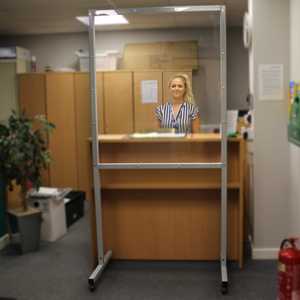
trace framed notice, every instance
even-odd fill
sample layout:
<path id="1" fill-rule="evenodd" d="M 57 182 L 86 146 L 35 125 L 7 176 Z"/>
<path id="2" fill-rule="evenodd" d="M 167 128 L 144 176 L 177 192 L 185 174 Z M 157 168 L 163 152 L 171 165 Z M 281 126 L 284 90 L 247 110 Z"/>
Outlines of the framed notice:
<path id="1" fill-rule="evenodd" d="M 149 103 L 158 103 L 158 81 L 156 80 L 142 80 L 141 83 L 141 99 L 142 103 L 146 104 Z"/>
<path id="2" fill-rule="evenodd" d="M 258 78 L 259 82 L 259 99 L 264 101 L 271 100 L 283 100 L 284 96 L 283 72 L 283 64 L 260 64 L 258 70 L 259 74 Z"/>

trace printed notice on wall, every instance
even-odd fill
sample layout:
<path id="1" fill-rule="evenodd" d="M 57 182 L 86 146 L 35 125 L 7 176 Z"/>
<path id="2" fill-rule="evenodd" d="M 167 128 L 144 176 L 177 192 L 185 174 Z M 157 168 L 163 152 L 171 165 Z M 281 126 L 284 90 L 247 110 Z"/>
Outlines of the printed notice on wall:
<path id="1" fill-rule="evenodd" d="M 141 99 L 142 103 L 146 104 L 147 103 L 157 103 L 158 101 L 158 81 L 156 80 L 142 80 L 141 83 Z"/>
<path id="2" fill-rule="evenodd" d="M 281 64 L 263 64 L 259 65 L 259 74 L 258 78 L 259 82 L 259 99 L 262 100 L 283 100 L 284 96 L 283 77 L 283 65 Z"/>

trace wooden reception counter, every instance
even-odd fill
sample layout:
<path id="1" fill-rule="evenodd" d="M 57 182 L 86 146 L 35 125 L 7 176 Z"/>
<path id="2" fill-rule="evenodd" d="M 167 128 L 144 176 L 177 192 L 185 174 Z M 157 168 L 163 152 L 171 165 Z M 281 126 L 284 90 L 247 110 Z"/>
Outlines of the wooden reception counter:
<path id="1" fill-rule="evenodd" d="M 217 169 L 172 169 L 168 170 L 140 169 L 133 170 L 101 170 L 101 180 L 103 207 L 103 225 L 104 245 L 105 249 L 112 249 L 114 259 L 151 260 L 218 260 L 220 253 L 220 223 L 221 171 Z M 193 134 L 182 138 L 132 138 L 127 135 L 100 135 L 100 160 L 105 163 L 136 162 L 191 162 L 220 162 L 221 141 L 219 134 Z M 228 258 L 237 261 L 242 267 L 243 259 L 243 201 L 244 149 L 244 141 L 240 138 L 228 139 Z M 93 252 L 96 259 L 96 237 L 93 229 Z"/>

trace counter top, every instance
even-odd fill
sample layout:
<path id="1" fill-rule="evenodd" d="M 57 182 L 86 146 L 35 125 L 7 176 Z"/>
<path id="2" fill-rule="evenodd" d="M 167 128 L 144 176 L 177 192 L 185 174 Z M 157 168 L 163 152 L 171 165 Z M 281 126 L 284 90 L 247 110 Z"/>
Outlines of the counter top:
<path id="1" fill-rule="evenodd" d="M 212 133 L 198 133 L 196 134 L 188 134 L 182 138 L 182 136 L 178 137 L 174 136 L 175 137 L 164 137 L 166 136 L 158 137 L 146 137 L 139 136 L 138 138 L 133 136 L 129 134 L 102 134 L 98 136 L 100 143 L 155 143 L 174 142 L 178 143 L 193 142 L 221 142 L 221 135 Z M 235 138 L 228 138 L 228 141 L 238 142 L 242 139 L 240 136 Z"/>

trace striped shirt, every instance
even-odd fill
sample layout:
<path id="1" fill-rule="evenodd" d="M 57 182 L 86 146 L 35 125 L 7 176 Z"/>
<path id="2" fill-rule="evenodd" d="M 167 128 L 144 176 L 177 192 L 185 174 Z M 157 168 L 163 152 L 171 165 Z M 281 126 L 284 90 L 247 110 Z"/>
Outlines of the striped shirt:
<path id="1" fill-rule="evenodd" d="M 175 133 L 191 133 L 192 130 L 191 125 L 193 120 L 199 117 L 199 111 L 197 107 L 191 103 L 187 102 L 183 102 L 178 112 L 176 118 L 174 115 L 171 102 L 168 102 L 164 104 L 157 107 L 155 111 L 156 116 L 160 123 L 161 128 L 175 128 Z"/>

